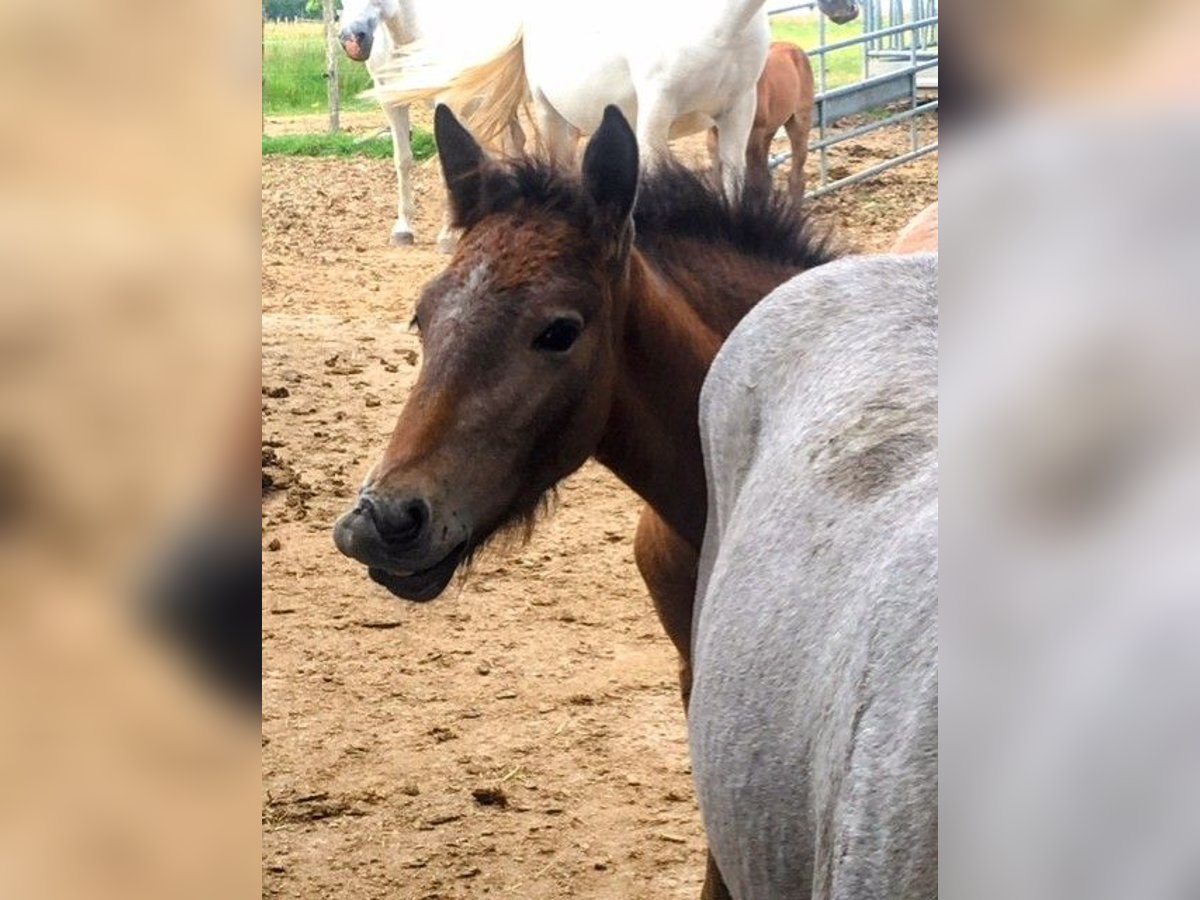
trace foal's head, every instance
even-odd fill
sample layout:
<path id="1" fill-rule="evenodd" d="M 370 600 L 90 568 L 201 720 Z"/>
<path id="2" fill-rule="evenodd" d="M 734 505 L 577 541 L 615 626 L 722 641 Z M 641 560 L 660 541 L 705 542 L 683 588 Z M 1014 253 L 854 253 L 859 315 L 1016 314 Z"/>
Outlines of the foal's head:
<path id="1" fill-rule="evenodd" d="M 490 159 L 444 105 L 435 115 L 435 132 L 455 226 L 466 229 L 447 270 L 423 289 L 414 318 L 424 346 L 424 366 L 383 456 L 365 482 L 356 507 L 339 520 L 333 536 L 340 551 L 368 565 L 372 577 L 401 597 L 428 601 L 443 591 L 462 559 L 505 526 L 530 522 L 548 489 L 583 464 L 595 450 L 607 423 L 617 371 L 625 294 L 618 288 L 628 272 L 638 165 L 636 137 L 615 107 L 609 107 L 584 156 L 582 185 L 533 162 L 503 165 Z"/>

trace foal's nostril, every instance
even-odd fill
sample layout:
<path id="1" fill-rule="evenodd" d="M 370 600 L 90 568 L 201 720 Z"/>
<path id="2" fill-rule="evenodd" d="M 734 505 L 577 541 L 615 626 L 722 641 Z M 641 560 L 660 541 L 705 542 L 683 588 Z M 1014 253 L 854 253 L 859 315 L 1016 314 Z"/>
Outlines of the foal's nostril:
<path id="1" fill-rule="evenodd" d="M 411 544 L 416 542 L 423 533 L 430 518 L 429 506 L 424 499 L 416 498 L 394 501 L 386 501 L 365 496 L 359 500 L 359 509 L 370 517 L 381 538 L 389 544 Z"/>
<path id="2" fill-rule="evenodd" d="M 396 540 L 402 540 L 416 537 L 422 532 L 429 517 L 428 508 L 423 500 L 415 499 L 398 505 L 394 531 Z"/>
<path id="3" fill-rule="evenodd" d="M 353 512 L 367 517 L 377 524 L 377 514 L 375 504 L 370 497 L 364 494 L 360 496 Z"/>

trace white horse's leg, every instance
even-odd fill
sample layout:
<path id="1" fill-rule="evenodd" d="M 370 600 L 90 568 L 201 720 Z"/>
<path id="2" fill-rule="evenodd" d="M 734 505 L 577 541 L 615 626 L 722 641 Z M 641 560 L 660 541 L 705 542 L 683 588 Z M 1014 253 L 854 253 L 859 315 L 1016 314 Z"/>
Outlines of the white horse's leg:
<path id="1" fill-rule="evenodd" d="M 727 195 L 733 199 L 740 191 L 745 175 L 747 142 L 753 126 L 757 102 L 756 90 L 752 87 L 741 99 L 715 119 L 718 132 L 717 153 L 722 181 Z"/>
<path id="2" fill-rule="evenodd" d="M 560 115 L 538 90 L 533 90 L 533 112 L 541 138 L 545 145 L 545 150 L 553 163 L 570 168 L 574 167 L 578 132 L 569 122 Z"/>
<path id="3" fill-rule="evenodd" d="M 447 202 L 444 208 L 441 227 L 436 238 L 436 246 L 439 252 L 448 255 L 452 254 L 458 240 L 458 230 L 452 227 L 450 209 L 447 196 Z M 481 101 L 477 98 L 468 103 L 465 107 L 457 111 L 461 121 L 465 122 L 469 127 L 471 119 L 478 110 Z M 449 99 L 444 94 L 435 99 L 435 105 L 439 103 L 446 103 Z"/>
<path id="4" fill-rule="evenodd" d="M 665 101 L 661 96 L 643 97 L 643 92 L 639 90 L 638 101 L 638 115 L 635 129 L 643 170 L 653 169 L 656 164 L 669 158 L 669 139 L 671 127 L 676 117 L 674 105 Z"/>
<path id="5" fill-rule="evenodd" d="M 391 232 L 391 245 L 396 246 L 410 245 L 415 242 L 409 221 L 414 214 L 413 192 L 411 176 L 413 161 L 410 139 L 409 107 L 405 106 L 388 106 L 384 108 L 390 124 L 393 143 L 393 153 L 398 185 L 398 215 Z"/>

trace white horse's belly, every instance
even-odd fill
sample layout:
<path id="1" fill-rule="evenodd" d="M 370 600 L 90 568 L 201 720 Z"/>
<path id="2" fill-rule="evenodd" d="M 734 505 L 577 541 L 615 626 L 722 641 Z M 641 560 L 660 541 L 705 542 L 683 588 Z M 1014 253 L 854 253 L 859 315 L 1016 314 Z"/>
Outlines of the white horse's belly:
<path id="1" fill-rule="evenodd" d="M 557 7 L 527 18 L 524 32 L 525 64 L 529 85 L 535 96 L 540 94 L 567 122 L 586 134 L 598 128 L 606 105 L 615 103 L 630 122 L 636 124 L 639 106 L 651 101 L 664 104 L 679 120 L 676 131 L 686 134 L 706 127 L 752 89 L 760 76 L 770 38 L 766 15 L 758 15 L 737 36 L 713 36 L 710 24 L 716 14 L 680 0 L 615 0 L 591 21 Z M 614 7 L 628 8 L 626 16 L 618 15 Z"/>
<path id="2" fill-rule="evenodd" d="M 637 107 L 636 95 L 627 63 L 622 54 L 613 51 L 614 43 L 602 28 L 578 30 L 571 40 L 563 40 L 558 28 L 529 23 L 524 34 L 526 74 L 531 91 L 544 97 L 565 120 L 584 133 L 594 132 L 599 127 L 605 105 L 616 104 L 629 121 L 636 121 Z"/>
<path id="3" fill-rule="evenodd" d="M 680 114 L 697 113 L 716 118 L 749 91 L 754 90 L 765 64 L 770 38 L 768 20 L 764 15 L 755 18 L 750 25 L 735 37 L 719 40 L 707 35 L 695 38 L 684 52 L 661 53 L 654 49 L 630 56 L 631 78 L 639 84 L 654 85 L 669 92 Z"/>

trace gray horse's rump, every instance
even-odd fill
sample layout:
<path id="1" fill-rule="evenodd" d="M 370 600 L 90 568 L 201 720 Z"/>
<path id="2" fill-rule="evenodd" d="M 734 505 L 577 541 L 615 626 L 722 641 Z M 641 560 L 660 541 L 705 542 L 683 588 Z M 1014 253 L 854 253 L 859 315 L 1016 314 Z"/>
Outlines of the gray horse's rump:
<path id="1" fill-rule="evenodd" d="M 689 717 L 692 760 L 708 839 L 727 883 L 737 900 L 784 900 L 803 897 L 902 900 L 936 897 L 937 891 L 937 256 L 846 258 L 803 274 L 774 291 L 734 331 L 711 368 L 701 399 L 701 427 L 708 475 L 709 515 L 701 562 L 693 640 L 694 681 Z"/>

